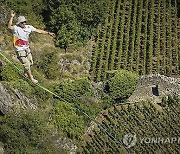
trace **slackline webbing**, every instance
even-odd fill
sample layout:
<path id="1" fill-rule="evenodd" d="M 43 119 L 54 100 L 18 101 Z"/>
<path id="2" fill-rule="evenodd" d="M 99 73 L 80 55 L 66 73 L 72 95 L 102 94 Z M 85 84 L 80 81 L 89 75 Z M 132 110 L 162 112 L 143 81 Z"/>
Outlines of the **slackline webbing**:
<path id="1" fill-rule="evenodd" d="M 96 123 L 99 128 L 103 131 L 111 138 L 115 141 L 120 144 L 122 144 L 122 143 L 118 141 L 114 135 L 112 135 L 112 131 L 111 131 L 102 124 L 96 120 L 91 117 L 83 111 L 81 109 L 80 110 L 78 106 L 72 103 L 70 103 L 64 99 L 59 96 L 59 95 L 54 92 L 51 91 L 45 87 L 38 83 L 32 83 L 34 84 L 40 88 L 53 95 L 65 103 L 67 103 L 77 110 L 79 112 L 83 114 L 87 117 L 92 121 Z M 12 64 L 15 69 L 18 70 L 18 71 L 23 77 L 32 82 L 32 81 L 24 76 L 23 71 L 22 69 L 21 69 L 17 66 L 16 65 L 13 61 L 14 60 L 12 60 L 5 55 L 5 52 L 4 54 L 0 48 L 0 55 L 5 59 L 11 64 Z"/>

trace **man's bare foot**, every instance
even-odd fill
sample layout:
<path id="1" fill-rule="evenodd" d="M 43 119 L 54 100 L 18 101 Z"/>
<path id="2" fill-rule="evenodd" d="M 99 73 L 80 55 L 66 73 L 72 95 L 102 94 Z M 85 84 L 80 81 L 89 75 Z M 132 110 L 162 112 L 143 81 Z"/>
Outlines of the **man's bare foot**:
<path id="1" fill-rule="evenodd" d="M 28 78 L 29 78 L 28 74 L 26 73 L 24 73 L 24 76 Z M 33 79 L 33 75 L 31 75 L 32 77 Z"/>
<path id="2" fill-rule="evenodd" d="M 37 80 L 33 78 L 30 80 L 34 83 L 38 83 L 38 80 Z"/>
<path id="3" fill-rule="evenodd" d="M 24 73 L 24 76 L 28 78 L 28 77 L 27 73 Z"/>
<path id="4" fill-rule="evenodd" d="M 30 69 L 26 71 L 24 71 L 24 76 L 28 77 L 33 83 L 38 83 L 38 80 L 34 79 L 33 75 L 31 74 L 31 70 Z"/>

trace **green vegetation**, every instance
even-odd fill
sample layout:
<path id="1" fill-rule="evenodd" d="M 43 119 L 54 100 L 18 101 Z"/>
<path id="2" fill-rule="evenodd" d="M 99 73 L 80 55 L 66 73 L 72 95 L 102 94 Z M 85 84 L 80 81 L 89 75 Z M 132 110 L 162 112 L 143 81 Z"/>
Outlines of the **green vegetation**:
<path id="1" fill-rule="evenodd" d="M 53 153 L 57 153 L 62 152 L 62 149 L 58 149 L 60 148 L 55 144 L 55 141 L 51 140 L 50 137 L 50 130 L 48 130 L 47 121 L 45 121 L 45 115 L 41 112 L 43 111 L 36 110 L 38 111 L 30 110 L 24 111 L 20 110 L 18 113 L 12 112 L 9 113 L 0 119 L 0 141 L 3 142 L 6 152 L 7 153 L 19 153 L 17 154 L 24 153 Z"/>
<path id="2" fill-rule="evenodd" d="M 44 26 L 43 22 L 43 18 L 42 15 L 41 15 L 45 6 L 43 0 L 27 0 L 23 1 L 19 0 L 4 0 L 3 3 L 7 5 L 12 9 L 15 11 L 17 16 L 20 15 L 26 16 L 27 20 L 27 21 L 29 24 L 33 24 L 35 27 L 39 27 L 43 28 Z M 16 24 L 16 21 L 15 22 Z"/>
<path id="3" fill-rule="evenodd" d="M 4 65 L 0 67 L 0 72 L 1 74 L 0 75 L 1 81 L 5 81 L 10 82 L 11 81 L 15 81 L 19 79 L 20 79 L 20 77 L 17 72 L 18 71 L 13 68 L 11 64 L 6 64 L 8 65 Z"/>
<path id="4" fill-rule="evenodd" d="M 39 101 L 39 105 L 43 105 L 44 107 L 44 101 L 46 101 L 51 98 L 52 98 L 52 95 L 46 92 L 38 87 L 31 85 L 30 81 L 29 81 L 23 77 L 23 72 L 19 72 L 10 64 L 6 64 L 0 67 L 0 81 L 8 83 L 8 88 L 13 88 L 18 89 L 24 93 L 26 95 L 30 97 L 36 96 Z M 43 76 L 35 71 L 36 70 L 32 69 L 33 74 L 39 78 L 41 77 L 41 81 L 43 81 Z M 45 86 L 50 84 L 47 83 L 43 83 L 45 84 Z M 18 64 L 17 66 L 20 68 L 21 68 Z"/>
<path id="5" fill-rule="evenodd" d="M 37 65 L 36 63 L 36 67 L 41 69 L 42 71 L 45 75 L 47 79 L 58 79 L 59 77 L 60 72 L 57 71 L 61 68 L 58 67 L 58 57 L 56 52 L 52 52 L 51 50 L 51 52 L 47 51 L 44 55 L 41 56 L 43 57 L 40 61 L 39 60 Z"/>
<path id="6" fill-rule="evenodd" d="M 83 134 L 85 130 L 85 124 L 83 118 L 83 116 L 79 116 L 76 112 L 78 112 L 74 108 L 67 104 L 62 102 L 58 102 L 58 104 L 52 110 L 50 114 L 51 114 L 51 123 L 53 124 L 66 136 L 72 139 L 80 139 Z"/>
<path id="7" fill-rule="evenodd" d="M 55 143 L 59 137 L 69 139 L 77 145 L 82 140 L 84 140 L 83 146 L 79 145 L 81 153 L 178 153 L 178 144 L 169 145 L 153 144 L 142 145 L 138 143 L 133 148 L 126 148 L 122 140 L 124 135 L 133 132 L 139 137 L 147 136 L 151 137 L 178 136 L 179 132 L 179 98 L 169 96 L 164 98 L 157 105 L 150 102 L 141 102 L 134 104 L 125 104 L 127 98 L 132 94 L 136 87 L 137 79 L 138 75 L 150 74 L 156 72 L 166 75 L 179 75 L 179 33 L 180 27 L 177 8 L 177 1 L 170 0 L 166 1 L 160 0 L 94 0 L 24 0 L 4 0 L 2 3 L 9 9 L 5 10 L 9 13 L 10 7 L 16 11 L 17 15 L 25 15 L 28 23 L 33 25 L 38 28 L 45 28 L 56 33 L 54 41 L 56 46 L 66 49 L 70 49 L 67 54 L 64 50 L 49 45 L 53 40 L 50 36 L 46 36 L 41 40 L 36 34 L 31 37 L 31 42 L 34 46 L 33 55 L 36 63 L 32 69 L 33 76 L 42 84 L 63 99 L 59 100 L 47 92 L 41 89 L 22 77 L 22 75 L 16 71 L 12 65 L 8 64 L 0 57 L 4 64 L 0 68 L 0 83 L 7 83 L 7 88 L 15 88 L 19 90 L 29 98 L 34 97 L 38 100 L 37 110 L 22 110 L 14 112 L 10 112 L 6 115 L 0 117 L 0 143 L 3 143 L 6 153 L 65 153 Z M 106 108 L 109 112 L 105 114 L 102 123 L 112 134 L 117 139 L 118 143 L 101 130 L 95 128 L 86 141 L 82 137 L 86 130 L 92 123 L 82 112 L 95 119 L 100 112 Z M 8 45 L 10 48 L 10 36 L 5 27 L 3 27 L 3 39 L 0 37 L 0 45 Z M 92 48 L 92 56 L 90 56 L 86 49 L 77 45 L 85 45 L 89 39 Z M 88 72 L 84 75 L 80 69 L 88 71 L 90 67 L 90 78 Z M 7 47 L 7 55 L 13 56 Z M 6 21 L 10 16 L 6 14 Z M 57 136 L 53 136 L 57 132 Z"/>
<path id="8" fill-rule="evenodd" d="M 14 85 L 12 86 L 20 90 L 26 94 L 32 94 L 33 89 L 31 88 L 27 82 L 22 79 L 20 74 L 18 74 L 17 70 L 15 70 L 14 66 L 13 68 L 11 64 L 6 64 L 8 65 L 4 65 L 0 67 L 0 81 L 7 82 L 10 84 L 8 85 Z"/>
<path id="9" fill-rule="evenodd" d="M 95 117 L 100 110 L 101 110 L 100 105 L 100 100 L 96 100 L 95 97 L 90 81 L 86 78 L 81 78 L 83 79 L 78 79 L 73 81 L 69 81 L 67 80 L 62 82 L 58 85 L 56 85 L 55 90 L 56 93 L 62 98 L 66 101 L 73 104 L 88 114 L 92 116 L 91 117 L 95 118 Z"/>
<path id="10" fill-rule="evenodd" d="M 137 75 L 131 72 L 125 71 L 118 71 L 120 72 L 116 72 L 114 76 L 112 78 L 111 77 L 107 83 L 107 91 L 109 94 L 110 98 L 114 100 L 116 102 L 118 102 L 124 100 L 130 96 L 135 89 L 136 88 L 137 76 Z"/>
<path id="11" fill-rule="evenodd" d="M 178 40 L 179 27 L 177 15 L 177 0 L 173 1 L 155 0 L 151 1 L 145 0 L 131 0 L 127 1 L 123 0 L 121 1 L 115 0 L 111 7 L 110 7 L 112 11 L 109 12 L 110 16 L 107 17 L 108 25 L 106 22 L 103 26 L 99 28 L 97 33 L 95 37 L 96 45 L 94 48 L 92 55 L 91 72 L 92 78 L 96 81 L 107 80 L 107 71 L 109 70 L 126 69 L 124 70 L 136 71 L 139 75 L 147 74 L 151 74 L 155 72 L 169 76 L 174 75 L 179 75 L 178 69 L 179 65 L 179 54 L 177 53 L 178 49 L 178 43 L 180 39 Z"/>
<path id="12" fill-rule="evenodd" d="M 45 0 L 46 5 L 46 9 L 45 12 L 47 22 L 50 27 L 53 31 L 57 33 L 56 40 L 56 45 L 62 47 L 66 49 L 69 45 L 70 44 L 83 43 L 87 41 L 91 36 L 93 32 L 98 24 L 104 22 L 104 20 L 107 15 L 108 9 L 107 11 L 108 6 L 109 8 L 110 0 L 82 0 L 75 1 L 71 0 Z"/>
<path id="13" fill-rule="evenodd" d="M 72 139 L 80 139 L 85 130 L 85 128 L 89 125 L 90 119 L 89 119 L 81 113 L 80 113 L 74 109 L 77 108 L 91 116 L 94 119 L 102 109 L 111 105 L 110 103 L 104 103 L 108 101 L 104 96 L 108 97 L 112 101 L 116 100 L 120 100 L 128 97 L 130 93 L 132 93 L 135 87 L 136 81 L 136 74 L 125 71 L 115 72 L 107 83 L 109 90 L 106 94 L 102 93 L 97 95 L 95 92 L 96 89 L 92 87 L 91 81 L 86 78 L 81 78 L 74 80 L 65 80 L 59 83 L 54 84 L 48 83 L 48 87 L 59 95 L 65 103 L 61 102 L 56 102 L 54 107 L 50 112 L 51 118 L 51 123 L 58 129 L 59 133 L 63 134 L 63 135 Z M 37 97 L 40 105 L 48 102 L 46 101 L 52 99 L 52 95 L 44 91 L 38 87 L 34 86 L 31 87 L 28 82 L 20 78 L 17 71 L 14 70 L 13 66 L 9 65 L 4 65 L 1 69 L 1 78 L 5 81 L 9 81 L 7 82 L 23 92 L 28 95 L 35 96 Z M 51 65 L 51 61 L 47 62 L 46 59 L 52 59 L 45 56 L 44 58 L 46 63 Z M 38 76 L 37 72 L 33 68 L 34 76 Z M 119 89 L 119 87 L 114 87 L 114 84 L 121 87 L 123 86 L 123 89 Z M 116 90 L 121 91 L 121 95 L 117 93 Z M 52 55 L 52 53 L 47 53 L 47 55 Z M 44 83 L 46 86 L 46 79 Z M 72 103 L 68 105 L 67 102 Z M 8 74 L 11 73 L 11 76 Z M 100 90 L 103 91 L 103 89 Z"/>
<path id="14" fill-rule="evenodd" d="M 111 2 L 110 0 L 86 0 L 84 1 L 80 0 L 76 1 L 68 0 L 35 0 L 37 1 L 29 0 L 22 1 L 20 0 L 4 0 L 4 4 L 8 5 L 9 7 L 17 12 L 17 15 L 22 15 L 27 16 L 28 22 L 37 27 L 43 28 L 47 24 L 47 28 L 56 33 L 55 44 L 58 46 L 66 49 L 70 44 L 81 44 L 85 43 L 89 40 L 96 29 L 97 25 L 104 22 L 104 20 L 107 16 L 109 6 Z"/>
<path id="15" fill-rule="evenodd" d="M 176 97 L 168 96 L 168 98 L 163 98 L 162 102 L 161 102 L 159 107 L 150 102 L 141 102 L 134 104 L 125 105 L 121 104 L 122 105 L 116 105 L 108 109 L 108 115 L 105 116 L 102 124 L 108 128 L 117 140 L 114 140 L 98 129 L 94 129 L 93 133 L 90 134 L 90 138 L 87 142 L 83 144 L 79 150 L 79 153 L 165 153 L 163 152 L 170 153 L 178 153 L 179 148 L 178 142 L 169 143 L 154 141 L 154 143 L 149 143 L 151 140 L 151 138 L 164 138 L 164 142 L 166 138 L 177 137 L 178 139 L 179 129 L 179 122 L 180 118 L 179 118 L 178 114 L 180 107 L 179 103 L 180 99 Z M 127 148 L 123 141 L 123 136 L 130 133 L 136 135 L 137 141 L 135 146 Z M 148 141 L 145 139 L 141 142 L 143 138 L 148 138 Z M 84 138 L 88 138 L 87 136 Z"/>

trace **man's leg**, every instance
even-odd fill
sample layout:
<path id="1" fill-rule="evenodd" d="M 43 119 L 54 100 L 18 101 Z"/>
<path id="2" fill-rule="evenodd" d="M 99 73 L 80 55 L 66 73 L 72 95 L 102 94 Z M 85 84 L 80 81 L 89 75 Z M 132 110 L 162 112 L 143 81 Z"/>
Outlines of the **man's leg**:
<path id="1" fill-rule="evenodd" d="M 30 48 L 28 48 L 27 50 L 26 48 L 27 59 L 29 60 L 30 64 L 31 67 L 33 64 L 33 60 Z"/>
<path id="2" fill-rule="evenodd" d="M 27 58 L 30 64 L 29 66 L 29 70 L 26 71 L 28 72 L 26 72 L 29 78 L 35 83 L 39 82 L 38 81 L 34 79 L 32 74 L 31 71 L 30 66 L 33 65 L 33 61 L 31 51 L 28 47 L 28 49 L 26 49 Z"/>
<path id="3" fill-rule="evenodd" d="M 30 80 L 31 79 L 32 81 L 33 77 L 30 69 L 28 70 L 25 69 L 25 71 L 24 69 L 25 75 L 26 73 Z"/>
<path id="4" fill-rule="evenodd" d="M 37 83 L 39 82 L 35 79 L 33 77 L 30 69 L 27 70 L 26 68 L 24 71 L 27 75 L 30 80 L 35 83 Z"/>
<path id="5" fill-rule="evenodd" d="M 28 60 L 26 51 L 18 51 L 17 55 L 18 53 L 18 58 L 24 67 L 24 73 L 27 74 L 28 77 L 32 82 L 37 83 L 39 82 L 33 78 L 30 68 L 31 62 Z"/>

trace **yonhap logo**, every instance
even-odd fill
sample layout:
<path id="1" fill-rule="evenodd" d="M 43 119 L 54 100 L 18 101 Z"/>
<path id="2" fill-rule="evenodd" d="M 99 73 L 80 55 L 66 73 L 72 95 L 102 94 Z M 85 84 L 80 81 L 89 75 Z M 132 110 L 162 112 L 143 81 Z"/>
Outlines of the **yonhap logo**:
<path id="1" fill-rule="evenodd" d="M 128 148 L 135 146 L 135 145 L 137 141 L 136 134 L 134 133 L 128 133 L 130 134 L 127 134 L 123 137 L 123 141 L 124 145 Z"/>

